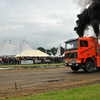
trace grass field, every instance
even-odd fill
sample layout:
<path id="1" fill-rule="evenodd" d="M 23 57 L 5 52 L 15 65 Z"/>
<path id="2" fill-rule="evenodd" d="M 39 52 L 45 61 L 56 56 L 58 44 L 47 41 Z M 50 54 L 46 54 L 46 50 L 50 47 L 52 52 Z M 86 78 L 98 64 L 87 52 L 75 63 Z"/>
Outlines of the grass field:
<path id="1" fill-rule="evenodd" d="M 58 91 L 45 93 L 43 94 L 37 94 L 32 96 L 24 97 L 10 98 L 6 99 L 7 100 L 100 100 L 100 85 L 92 85 L 94 86 L 83 87 L 70 89 Z M 6 100 L 4 99 L 6 98 L 1 98 L 0 100 Z"/>
<path id="2" fill-rule="evenodd" d="M 64 65 L 64 63 L 56 63 L 52 64 L 38 64 L 26 65 L 0 65 L 0 67 L 3 67 L 1 68 L 6 67 L 16 67 L 21 66 L 19 67 L 31 66 L 45 66 L 58 65 Z"/>

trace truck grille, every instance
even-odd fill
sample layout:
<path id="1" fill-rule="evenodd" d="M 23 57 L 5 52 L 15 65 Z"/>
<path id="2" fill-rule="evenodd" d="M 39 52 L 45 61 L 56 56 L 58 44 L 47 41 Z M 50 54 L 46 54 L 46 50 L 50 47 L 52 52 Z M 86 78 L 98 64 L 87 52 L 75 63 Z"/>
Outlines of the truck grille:
<path id="1" fill-rule="evenodd" d="M 65 58 L 77 58 L 77 52 L 73 52 L 75 53 L 67 53 L 65 54 Z"/>
<path id="2" fill-rule="evenodd" d="M 67 61 L 67 63 L 75 63 L 75 59 L 71 59 L 70 61 Z"/>

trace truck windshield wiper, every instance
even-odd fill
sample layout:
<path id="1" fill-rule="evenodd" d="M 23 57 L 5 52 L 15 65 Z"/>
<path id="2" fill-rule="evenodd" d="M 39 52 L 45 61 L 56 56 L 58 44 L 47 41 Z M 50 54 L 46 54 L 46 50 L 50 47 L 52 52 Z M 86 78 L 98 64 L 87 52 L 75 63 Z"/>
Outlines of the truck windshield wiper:
<path id="1" fill-rule="evenodd" d="M 69 58 L 74 52 L 70 54 L 68 58 Z"/>

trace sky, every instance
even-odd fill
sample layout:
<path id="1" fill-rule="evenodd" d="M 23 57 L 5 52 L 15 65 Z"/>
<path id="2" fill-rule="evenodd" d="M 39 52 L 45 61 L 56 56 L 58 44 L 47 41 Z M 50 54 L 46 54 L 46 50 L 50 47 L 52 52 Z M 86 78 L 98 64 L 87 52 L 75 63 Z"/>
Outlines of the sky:
<path id="1" fill-rule="evenodd" d="M 74 30 L 75 24 L 76 26 L 77 14 L 81 13 L 80 12 L 80 8 L 72 1 L 74 0 L 0 0 L 0 45 L 4 42 L 5 38 L 8 43 L 11 39 L 11 43 L 16 46 L 25 39 L 28 43 L 33 49 L 37 49 L 38 47 L 42 47 L 46 49 L 50 49 L 53 47 L 58 47 L 61 42 L 61 46 L 64 47 L 64 42 L 72 38 L 76 38 L 78 37 L 75 31 Z"/>

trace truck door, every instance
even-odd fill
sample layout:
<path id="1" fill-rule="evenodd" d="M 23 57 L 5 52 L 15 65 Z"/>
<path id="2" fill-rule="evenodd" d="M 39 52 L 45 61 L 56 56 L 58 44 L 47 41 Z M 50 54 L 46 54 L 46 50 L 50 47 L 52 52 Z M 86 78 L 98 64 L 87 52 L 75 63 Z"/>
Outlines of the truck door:
<path id="1" fill-rule="evenodd" d="M 88 55 L 89 55 L 89 50 L 88 41 L 86 40 L 80 40 L 80 55 L 83 59 L 84 58 Z"/>

